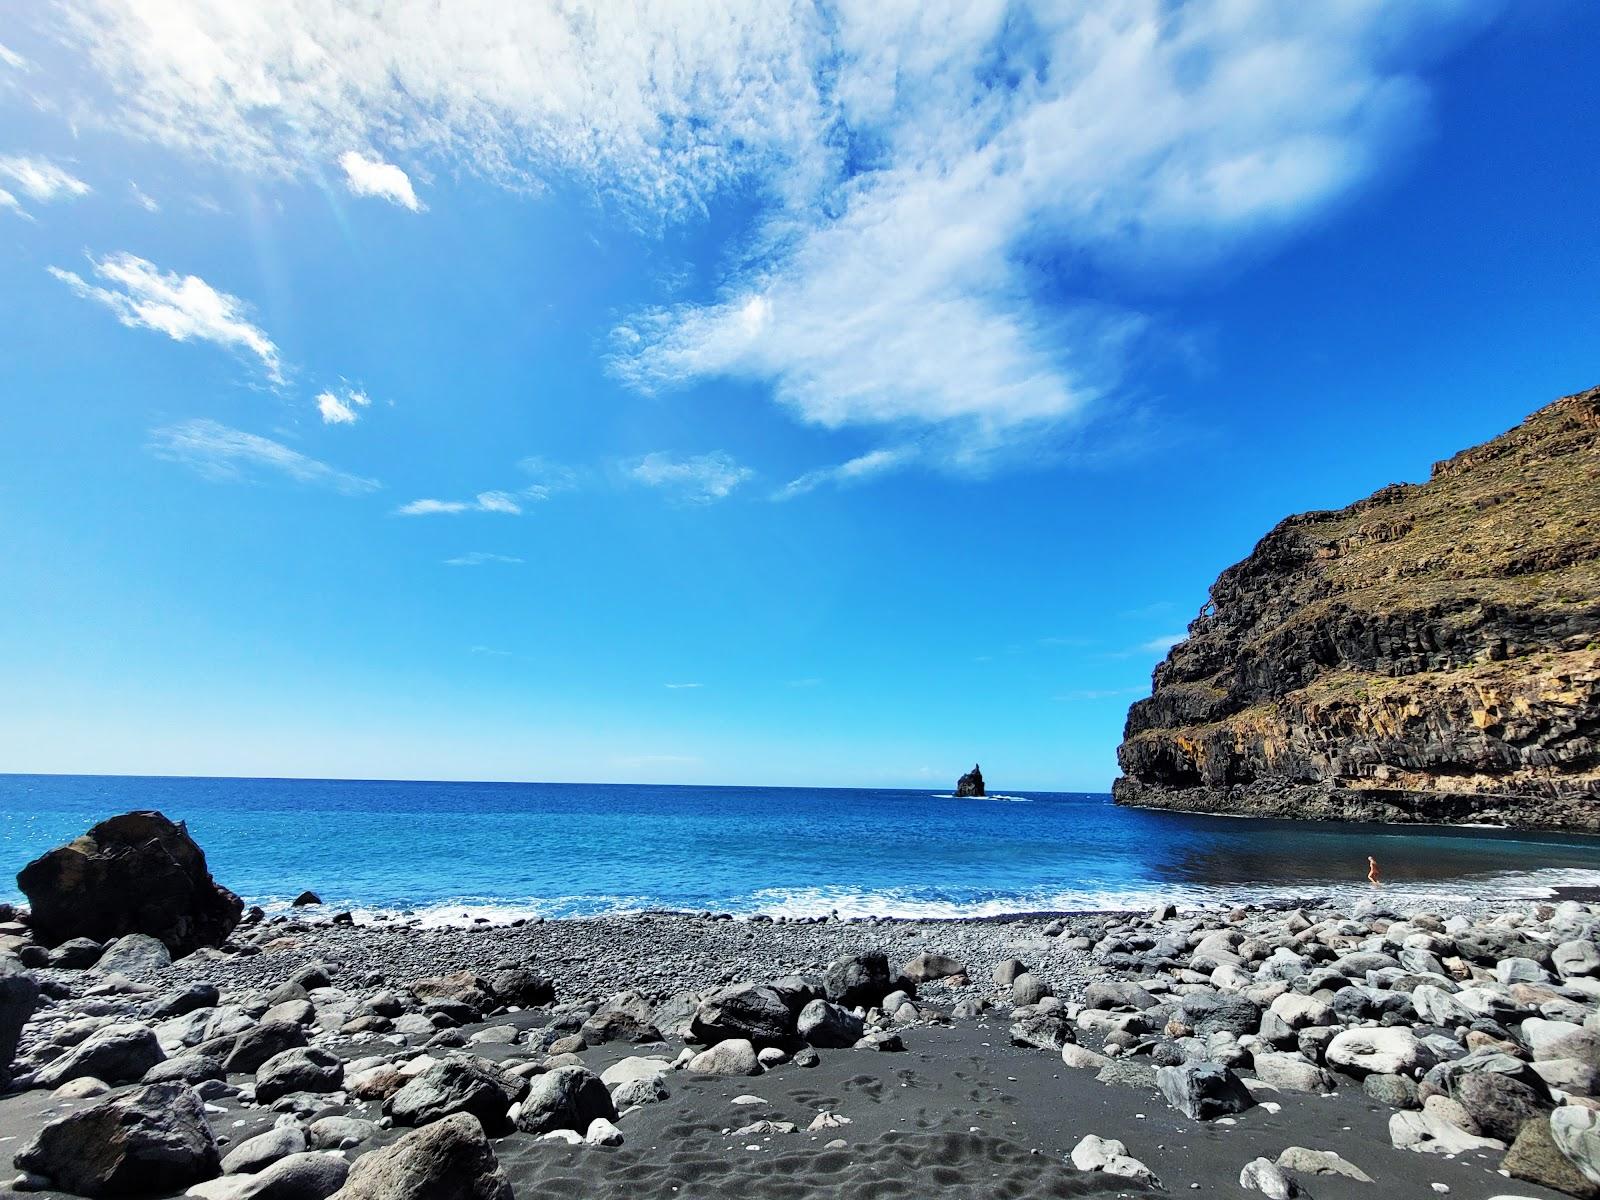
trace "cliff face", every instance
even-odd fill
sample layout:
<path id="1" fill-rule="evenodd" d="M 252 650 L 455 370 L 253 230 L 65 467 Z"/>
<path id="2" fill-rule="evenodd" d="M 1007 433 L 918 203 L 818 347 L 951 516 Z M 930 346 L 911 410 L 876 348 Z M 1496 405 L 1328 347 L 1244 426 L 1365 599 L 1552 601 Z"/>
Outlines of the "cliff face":
<path id="1" fill-rule="evenodd" d="M 1340 511 L 1306 513 L 1285 520 L 1213 585 L 1210 601 L 1154 674 L 1152 696 L 1131 707 L 1118 757 L 1124 774 L 1113 787 L 1117 803 L 1184 810 L 1317 819 L 1444 822 L 1473 821 L 1600 832 L 1600 392 L 1599 388 L 1550 403 L 1506 434 L 1436 465 L 1425 485 L 1392 485 Z"/>

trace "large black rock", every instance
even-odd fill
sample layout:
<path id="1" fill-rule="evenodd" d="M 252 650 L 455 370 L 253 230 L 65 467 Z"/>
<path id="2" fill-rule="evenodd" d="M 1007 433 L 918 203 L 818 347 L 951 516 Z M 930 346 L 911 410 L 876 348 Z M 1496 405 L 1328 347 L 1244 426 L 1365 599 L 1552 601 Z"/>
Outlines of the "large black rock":
<path id="1" fill-rule="evenodd" d="M 979 766 L 976 763 L 972 771 L 961 776 L 956 786 L 955 794 L 959 797 L 982 797 L 986 796 L 984 780 Z"/>
<path id="2" fill-rule="evenodd" d="M 104 942 L 135 932 L 162 940 L 175 958 L 223 942 L 238 924 L 243 908 L 240 898 L 215 882 L 209 872 L 204 853 L 181 824 L 176 824 L 157 811 L 136 811 L 103 821 L 75 840 L 29 863 L 17 876 L 18 887 L 30 900 L 34 936 L 44 945 L 55 945 L 81 936 Z"/>

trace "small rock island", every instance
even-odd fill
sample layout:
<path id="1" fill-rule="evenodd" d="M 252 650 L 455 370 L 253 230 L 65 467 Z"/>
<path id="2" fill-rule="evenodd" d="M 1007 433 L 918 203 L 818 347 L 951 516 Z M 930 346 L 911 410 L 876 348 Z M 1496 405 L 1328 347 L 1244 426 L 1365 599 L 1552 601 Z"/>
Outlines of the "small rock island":
<path id="1" fill-rule="evenodd" d="M 955 791 L 956 797 L 986 797 L 985 784 L 979 765 L 975 764 L 972 770 L 959 778 Z"/>

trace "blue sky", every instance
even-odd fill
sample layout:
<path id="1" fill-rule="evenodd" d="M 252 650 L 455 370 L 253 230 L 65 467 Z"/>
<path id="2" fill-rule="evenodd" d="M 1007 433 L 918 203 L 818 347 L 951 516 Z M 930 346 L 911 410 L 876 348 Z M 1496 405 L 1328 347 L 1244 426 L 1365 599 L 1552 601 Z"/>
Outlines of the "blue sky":
<path id="1" fill-rule="evenodd" d="M 1125 711 L 1220 572 L 1288 512 L 1343 504 L 1508 427 L 1550 398 L 1600 382 L 1597 89 L 1586 51 L 1600 41 L 1600 8 L 1575 2 L 981 4 L 689 6 L 626 14 L 617 6 L 390 3 L 365 13 L 303 0 L 263 7 L 221 0 L 64 0 L 0 14 L 0 531 L 0 770 L 855 785 L 946 784 L 978 758 L 998 788 L 1106 789 Z"/>

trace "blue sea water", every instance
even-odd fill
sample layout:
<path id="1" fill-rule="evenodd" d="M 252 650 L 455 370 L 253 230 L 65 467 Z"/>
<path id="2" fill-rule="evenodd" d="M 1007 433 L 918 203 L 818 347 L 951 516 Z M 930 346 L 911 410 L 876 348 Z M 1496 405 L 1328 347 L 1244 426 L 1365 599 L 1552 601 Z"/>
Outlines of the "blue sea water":
<path id="1" fill-rule="evenodd" d="M 152 807 L 188 824 L 219 880 L 252 902 L 276 909 L 308 887 L 334 905 L 368 911 L 414 911 L 441 921 L 519 915 L 568 916 L 656 908 L 799 915 L 946 917 L 1148 906 L 1158 900 L 1200 903 L 1366 893 L 1366 855 L 1376 855 L 1392 893 L 1474 898 L 1537 895 L 1556 885 L 1600 886 L 1600 839 L 1468 829 L 1319 824 L 1176 815 L 1116 808 L 1105 795 L 1032 792 L 977 801 L 912 790 L 41 776 L 0 775 L 0 898 L 17 899 L 12 876 L 25 862 L 116 812 Z"/>

